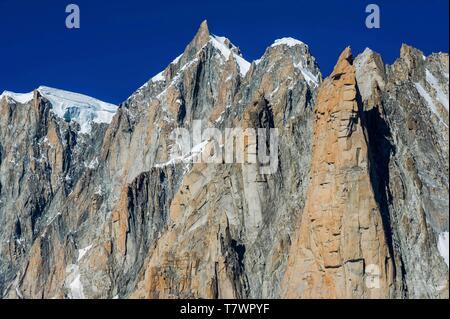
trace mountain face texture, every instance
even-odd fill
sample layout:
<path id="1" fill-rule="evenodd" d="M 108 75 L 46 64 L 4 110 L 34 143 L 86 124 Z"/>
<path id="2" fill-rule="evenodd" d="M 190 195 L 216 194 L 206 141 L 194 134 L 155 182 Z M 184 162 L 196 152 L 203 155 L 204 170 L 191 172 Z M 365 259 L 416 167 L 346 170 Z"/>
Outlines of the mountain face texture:
<path id="1" fill-rule="evenodd" d="M 447 52 L 425 56 L 418 50 L 403 44 L 398 60 L 387 66 L 379 55 L 368 48 L 354 59 L 349 47 L 342 52 L 331 75 L 324 79 L 307 45 L 290 37 L 275 41 L 258 60 L 248 63 L 242 56 L 240 50 L 226 38 L 212 35 L 205 21 L 183 53 L 118 107 L 82 95 L 44 87 L 27 94 L 4 92 L 0 97 L 0 298 L 409 298 L 448 298 L 449 158 L 449 58 Z M 270 172 L 263 160 L 228 163 L 223 152 L 228 128 L 278 130 L 277 146 L 265 150 L 276 159 Z M 203 136 L 193 140 L 188 151 L 174 157 L 178 145 L 171 135 L 175 128 L 193 132 L 201 125 Z M 245 139 L 242 147 L 251 155 L 263 146 L 259 140 Z M 217 128 L 224 134 L 218 144 L 205 134 L 208 128 Z"/>

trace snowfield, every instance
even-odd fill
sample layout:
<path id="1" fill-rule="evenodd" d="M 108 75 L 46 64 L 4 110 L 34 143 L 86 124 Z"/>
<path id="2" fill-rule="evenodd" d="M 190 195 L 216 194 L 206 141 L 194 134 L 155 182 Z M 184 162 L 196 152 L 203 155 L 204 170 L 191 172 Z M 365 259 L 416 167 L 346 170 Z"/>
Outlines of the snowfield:
<path id="1" fill-rule="evenodd" d="M 49 101 L 52 106 L 51 111 L 59 117 L 69 122 L 74 121 L 80 125 L 80 132 L 88 135 L 91 131 L 92 123 L 110 123 L 118 108 L 117 106 L 85 95 L 48 87 L 44 86 L 40 86 L 36 91 L 40 93 L 40 95 Z M 0 95 L 0 100 L 5 97 L 22 104 L 27 104 L 33 99 L 34 93 L 17 93 L 6 91 Z"/>
<path id="2" fill-rule="evenodd" d="M 289 37 L 284 37 L 286 38 L 283 38 L 275 40 L 271 47 L 274 47 L 280 45 L 286 45 L 290 47 L 292 47 L 296 45 L 307 45 L 302 42 L 302 41 Z"/>
<path id="3" fill-rule="evenodd" d="M 0 100 L 2 100 L 4 98 L 8 98 L 12 100 L 22 104 L 26 104 L 27 103 L 33 99 L 33 92 L 27 93 L 16 93 L 8 91 L 4 91 L 0 96 Z"/>
<path id="4" fill-rule="evenodd" d="M 36 90 L 52 104 L 52 111 L 58 116 L 68 121 L 72 120 L 80 124 L 81 132 L 86 134 L 90 133 L 92 123 L 110 123 L 118 108 L 116 105 L 110 104 L 82 94 L 41 86 Z"/>

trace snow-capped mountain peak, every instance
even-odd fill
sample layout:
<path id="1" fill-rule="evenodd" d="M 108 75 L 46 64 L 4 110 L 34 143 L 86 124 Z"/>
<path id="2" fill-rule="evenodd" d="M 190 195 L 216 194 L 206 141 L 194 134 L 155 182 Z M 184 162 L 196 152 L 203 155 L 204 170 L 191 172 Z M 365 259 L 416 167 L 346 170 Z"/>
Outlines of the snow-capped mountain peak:
<path id="1" fill-rule="evenodd" d="M 286 45 L 290 47 L 292 47 L 298 45 L 306 45 L 306 44 L 299 40 L 295 39 L 291 37 L 286 37 L 279 39 L 275 40 L 271 47 L 273 47 L 281 45 Z"/>
<path id="2" fill-rule="evenodd" d="M 51 103 L 52 107 L 51 111 L 59 117 L 67 121 L 76 121 L 80 126 L 80 132 L 86 134 L 90 132 L 92 123 L 110 123 L 118 107 L 115 105 L 101 101 L 97 99 L 81 94 L 43 86 L 40 86 L 36 91 L 43 97 Z M 23 93 L 16 93 L 8 91 L 4 91 L 0 96 L 0 101 L 4 97 L 22 104 L 28 104 L 33 98 L 35 92 Z"/>
<path id="3" fill-rule="evenodd" d="M 115 105 L 101 101 L 97 99 L 81 94 L 48 87 L 44 86 L 40 86 L 37 91 L 52 104 L 52 111 L 58 116 L 68 121 L 72 120 L 80 124 L 81 129 L 81 133 L 90 133 L 92 122 L 99 123 L 110 123 L 118 107 Z"/>

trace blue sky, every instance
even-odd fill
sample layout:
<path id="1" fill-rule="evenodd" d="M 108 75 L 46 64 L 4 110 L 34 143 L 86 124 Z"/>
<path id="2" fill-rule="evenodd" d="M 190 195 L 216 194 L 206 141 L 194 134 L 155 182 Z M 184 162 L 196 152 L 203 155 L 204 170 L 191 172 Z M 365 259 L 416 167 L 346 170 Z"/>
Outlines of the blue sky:
<path id="1" fill-rule="evenodd" d="M 259 58 L 267 47 L 277 38 L 291 36 L 307 43 L 325 75 L 329 74 L 340 53 L 347 45 L 351 45 L 354 54 L 360 53 L 367 46 L 382 54 L 385 62 L 391 63 L 398 57 L 401 44 L 406 43 L 415 46 L 427 54 L 440 51 L 448 52 L 449 24 L 449 0 L 342 0 L 338 1 L 300 0 L 250 0 L 197 1 L 79 0 L 64 1 L 58 0 L 0 0 L 0 91 L 28 92 L 41 85 L 54 87 L 87 94 L 109 102 L 120 103 L 149 78 L 163 69 L 181 52 L 194 35 L 202 20 L 207 19 L 211 33 L 226 36 L 241 49 L 245 58 L 250 61 Z M 381 29 L 369 29 L 365 28 L 365 7 L 372 2 L 378 4 L 381 10 Z M 81 28 L 77 30 L 65 28 L 65 7 L 70 3 L 78 4 L 81 11 Z"/>

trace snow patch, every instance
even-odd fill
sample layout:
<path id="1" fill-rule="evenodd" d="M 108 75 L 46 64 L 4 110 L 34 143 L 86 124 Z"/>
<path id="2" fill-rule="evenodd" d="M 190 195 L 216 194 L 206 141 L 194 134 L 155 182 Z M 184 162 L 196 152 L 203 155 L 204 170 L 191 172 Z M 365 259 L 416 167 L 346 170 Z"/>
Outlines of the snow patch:
<path id="1" fill-rule="evenodd" d="M 440 254 L 444 259 L 444 260 L 448 267 L 449 265 L 449 232 L 443 232 L 439 234 L 438 243 L 438 250 Z"/>
<path id="2" fill-rule="evenodd" d="M 239 67 L 240 73 L 243 76 L 245 76 L 250 68 L 250 63 L 239 56 L 234 54 L 235 55 L 233 55 L 236 60 L 237 63 Z"/>
<path id="3" fill-rule="evenodd" d="M 93 245 L 92 244 L 82 249 L 79 249 L 78 252 L 78 257 L 77 262 L 80 262 L 81 260 L 87 252 L 91 249 Z"/>
<path id="4" fill-rule="evenodd" d="M 153 81 L 151 82 L 156 82 L 165 81 L 164 71 L 162 71 L 150 79 Z"/>
<path id="5" fill-rule="evenodd" d="M 210 36 L 210 41 L 213 45 L 214 47 L 218 49 L 227 60 L 232 52 L 228 46 L 225 43 L 226 37 Z"/>
<path id="6" fill-rule="evenodd" d="M 300 70 L 303 76 L 308 83 L 313 85 L 313 86 L 317 87 L 319 83 L 318 76 L 314 76 L 308 69 L 302 68 Z"/>
<path id="7" fill-rule="evenodd" d="M 294 65 L 302 74 L 307 83 L 316 87 L 319 85 L 319 76 L 315 75 L 308 69 L 303 66 L 302 62 L 298 62 L 300 63 L 294 64 Z"/>
<path id="8" fill-rule="evenodd" d="M 305 45 L 302 41 L 295 39 L 291 37 L 286 37 L 279 39 L 275 40 L 271 47 L 274 47 L 280 45 L 287 45 L 288 47 L 292 47 L 298 45 Z"/>
<path id="9" fill-rule="evenodd" d="M 227 61 L 229 58 L 231 54 L 237 63 L 241 76 L 245 76 L 249 69 L 251 64 L 243 58 L 237 54 L 231 51 L 231 50 L 224 42 L 228 39 L 224 37 L 214 36 L 210 36 L 210 41 L 213 45 L 214 47 L 218 49 L 225 58 Z"/>
<path id="10" fill-rule="evenodd" d="M 175 58 L 171 63 L 172 64 L 177 64 L 183 55 L 184 54 L 181 54 Z"/>
<path id="11" fill-rule="evenodd" d="M 173 78 L 169 84 L 167 85 L 165 89 L 160 92 L 155 98 L 159 100 L 161 100 L 162 96 L 163 98 L 167 92 L 168 88 L 175 84 L 181 79 L 181 75 L 180 73 L 184 71 L 186 69 L 193 65 L 193 64 L 198 62 L 198 58 L 196 58 L 188 62 L 181 67 L 177 73 Z"/>
<path id="12" fill-rule="evenodd" d="M 67 121 L 75 121 L 81 126 L 81 133 L 88 134 L 90 133 L 92 123 L 110 123 L 118 108 L 116 105 L 110 104 L 82 94 L 41 86 L 36 90 L 52 104 L 52 112 Z"/>
<path id="13" fill-rule="evenodd" d="M 449 100 L 440 86 L 438 81 L 429 70 L 426 70 L 426 80 L 435 91 L 436 93 L 436 99 L 444 106 L 447 111 L 449 111 Z"/>
<path id="14" fill-rule="evenodd" d="M 71 299 L 84 299 L 85 297 L 84 298 L 83 288 L 80 277 L 80 274 L 78 274 L 73 281 L 69 286 L 69 287 L 71 291 Z"/>
<path id="15" fill-rule="evenodd" d="M 439 119 L 447 128 L 448 126 L 444 121 L 438 112 L 435 104 L 432 98 L 422 85 L 419 83 L 414 83 L 415 86 L 418 92 L 425 100 L 428 107 Z"/>
<path id="16" fill-rule="evenodd" d="M 12 100 L 22 104 L 26 104 L 27 103 L 33 99 L 33 92 L 27 93 L 17 93 L 8 91 L 4 91 L 0 96 L 0 99 L 1 101 L 3 97 L 8 98 L 9 98 Z"/>
<path id="17" fill-rule="evenodd" d="M 270 93 L 269 97 L 270 95 L 271 97 L 278 92 L 279 88 L 279 85 Z"/>
<path id="18" fill-rule="evenodd" d="M 98 157 L 96 157 L 88 164 L 90 165 L 86 165 L 85 163 L 85 167 L 91 169 L 95 169 L 99 164 Z"/>
<path id="19" fill-rule="evenodd" d="M 148 81 L 143 84 L 143 85 L 139 87 L 137 91 L 139 91 L 149 86 L 149 84 L 153 82 L 154 83 L 165 81 L 166 81 L 166 76 L 165 78 L 164 73 L 165 69 L 154 76 Z M 181 54 L 175 58 L 170 64 L 175 65 L 173 64 L 177 64 L 183 55 L 184 54 Z"/>
<path id="20" fill-rule="evenodd" d="M 94 194 L 96 195 L 103 196 L 104 192 L 103 194 L 103 189 L 101 185 L 98 185 L 98 186 Z"/>
<path id="21" fill-rule="evenodd" d="M 85 299 L 84 291 L 83 290 L 83 286 L 81 282 L 81 276 L 79 270 L 79 266 L 73 264 L 68 266 L 66 270 L 69 274 L 68 278 L 67 279 L 69 283 L 68 285 L 69 291 L 68 297 L 71 299 Z"/>
<path id="22" fill-rule="evenodd" d="M 178 163 L 189 163 L 194 162 L 197 157 L 197 156 L 201 155 L 208 143 L 208 141 L 204 141 L 192 147 L 190 151 L 186 154 L 180 156 L 174 157 L 170 156 L 173 157 L 168 161 L 164 163 L 156 164 L 155 167 L 160 167 L 158 168 L 164 167 L 170 165 L 174 165 Z"/>
<path id="23" fill-rule="evenodd" d="M 214 36 L 215 39 L 221 43 L 225 45 L 225 43 L 228 39 L 226 37 L 220 36 Z"/>

